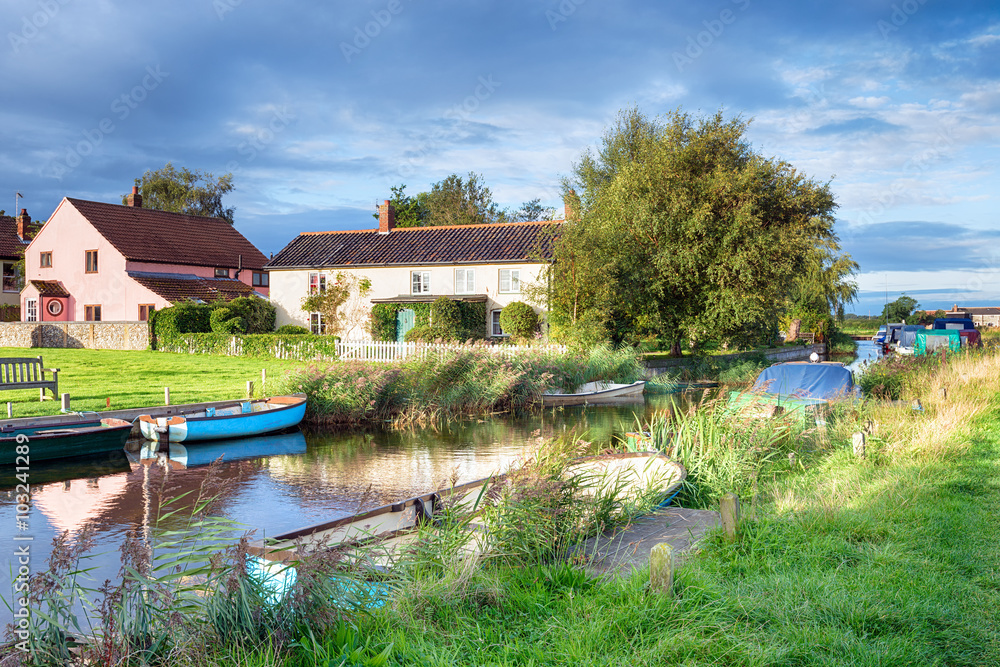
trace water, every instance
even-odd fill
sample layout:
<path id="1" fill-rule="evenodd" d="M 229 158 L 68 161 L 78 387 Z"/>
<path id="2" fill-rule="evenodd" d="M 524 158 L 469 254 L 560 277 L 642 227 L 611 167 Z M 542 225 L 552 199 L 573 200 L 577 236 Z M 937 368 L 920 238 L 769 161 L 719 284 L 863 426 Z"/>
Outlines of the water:
<path id="1" fill-rule="evenodd" d="M 882 356 L 881 348 L 870 340 L 864 340 L 860 341 L 856 341 L 856 348 L 854 360 L 846 367 L 855 373 L 856 378 L 859 373 L 863 371 L 863 364 L 877 360 Z"/>

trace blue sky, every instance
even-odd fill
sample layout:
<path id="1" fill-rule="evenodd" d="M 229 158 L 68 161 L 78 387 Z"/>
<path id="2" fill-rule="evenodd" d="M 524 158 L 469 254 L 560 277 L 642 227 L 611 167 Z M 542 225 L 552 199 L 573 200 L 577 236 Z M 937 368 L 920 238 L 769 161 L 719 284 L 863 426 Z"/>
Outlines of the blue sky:
<path id="1" fill-rule="evenodd" d="M 378 0 L 351 2 L 209 0 L 139 3 L 110 0 L 7 0 L 0 9 L 0 66 L 6 101 L 0 113 L 0 209 L 13 210 L 15 190 L 34 218 L 47 218 L 63 195 L 117 203 L 138 175 L 167 163 L 220 174 L 234 172 L 237 227 L 266 253 L 278 251 L 300 231 L 363 228 L 373 225 L 373 207 L 401 182 L 412 195 L 453 173 L 481 173 L 501 205 L 513 207 L 536 197 L 561 211 L 558 182 L 623 107 L 634 105 L 653 116 L 676 108 L 707 114 L 719 109 L 753 118 L 748 136 L 761 153 L 785 159 L 816 180 L 832 180 L 842 246 L 860 262 L 858 314 L 881 310 L 887 288 L 891 299 L 906 291 L 929 309 L 953 304 L 1000 305 L 1000 228 L 997 213 L 1000 113 L 1000 7 L 994 2 L 916 0 L 819 2 L 599 0 L 495 1 Z"/>

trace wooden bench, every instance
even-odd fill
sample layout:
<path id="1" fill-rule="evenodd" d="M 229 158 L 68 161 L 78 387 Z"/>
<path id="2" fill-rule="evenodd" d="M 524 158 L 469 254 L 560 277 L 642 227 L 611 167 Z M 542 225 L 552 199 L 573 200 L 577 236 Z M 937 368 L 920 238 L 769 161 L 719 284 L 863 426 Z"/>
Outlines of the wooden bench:
<path id="1" fill-rule="evenodd" d="M 58 373 L 60 369 L 47 369 L 43 367 L 42 356 L 35 358 L 0 358 L 0 390 L 9 390 L 39 388 L 40 392 L 40 400 L 54 400 L 58 395 Z M 44 392 L 49 388 L 52 392 L 52 397 L 47 397 Z M 46 372 L 51 372 L 51 380 L 46 380 Z"/>

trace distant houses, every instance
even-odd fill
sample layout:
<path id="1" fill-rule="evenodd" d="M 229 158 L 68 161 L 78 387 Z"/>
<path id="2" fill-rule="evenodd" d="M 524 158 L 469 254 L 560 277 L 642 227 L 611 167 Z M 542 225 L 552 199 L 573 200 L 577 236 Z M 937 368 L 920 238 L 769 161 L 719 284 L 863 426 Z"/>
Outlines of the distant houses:
<path id="1" fill-rule="evenodd" d="M 271 280 L 271 299 L 277 310 L 277 325 L 294 324 L 308 327 L 314 334 L 327 332 L 322 313 L 302 311 L 302 299 L 311 293 L 324 290 L 341 276 L 350 275 L 371 282 L 362 310 L 366 314 L 379 303 L 395 311 L 396 325 L 393 336 L 400 341 L 414 324 L 416 304 L 430 303 L 442 296 L 461 302 L 480 304 L 482 333 L 486 336 L 503 337 L 499 314 L 511 302 L 524 300 L 522 285 L 539 279 L 541 271 L 552 256 L 552 244 L 562 220 L 458 226 L 396 228 L 392 205 L 387 200 L 379 209 L 378 229 L 301 233 L 265 265 Z M 369 338 L 365 315 L 350 322 L 341 336 L 357 339 Z"/>
<path id="2" fill-rule="evenodd" d="M 26 209 L 22 209 L 18 216 L 0 216 L 0 264 L 2 264 L 2 291 L 0 291 L 0 303 L 3 307 L 3 316 L 9 320 L 9 313 L 16 313 L 20 302 L 20 293 L 23 286 L 22 277 L 19 272 L 19 263 L 23 259 L 25 250 L 33 237 L 40 227 L 37 223 L 33 223 Z"/>

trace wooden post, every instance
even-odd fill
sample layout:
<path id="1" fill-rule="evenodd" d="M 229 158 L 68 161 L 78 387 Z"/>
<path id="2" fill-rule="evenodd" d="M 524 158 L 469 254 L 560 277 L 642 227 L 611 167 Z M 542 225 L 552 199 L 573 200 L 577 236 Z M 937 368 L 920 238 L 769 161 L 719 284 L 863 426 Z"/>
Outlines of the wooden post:
<path id="1" fill-rule="evenodd" d="M 164 402 L 165 406 L 169 406 L 170 404 L 170 391 L 169 387 L 165 387 L 164 390 Z"/>
<path id="2" fill-rule="evenodd" d="M 854 433 L 852 437 L 853 445 L 853 452 L 855 457 L 862 459 L 866 458 L 866 440 L 865 433 L 861 431 Z"/>
<path id="3" fill-rule="evenodd" d="M 672 595 L 674 571 L 674 565 L 673 550 L 667 542 L 653 546 L 650 552 L 650 587 L 652 591 L 667 595 Z"/>
<path id="4" fill-rule="evenodd" d="M 65 413 L 70 412 L 70 393 L 61 393 L 61 411 Z"/>
<path id="5" fill-rule="evenodd" d="M 110 402 L 110 397 L 106 397 L 106 409 L 109 410 L 110 410 L 111 400 Z"/>
<path id="6" fill-rule="evenodd" d="M 720 500 L 720 510 L 722 523 L 727 539 L 731 541 L 736 538 L 738 525 L 740 518 L 740 507 L 739 498 L 733 493 L 728 493 Z"/>
<path id="7" fill-rule="evenodd" d="M 261 370 L 261 396 L 266 398 L 266 368 Z"/>
<path id="8" fill-rule="evenodd" d="M 246 391 L 247 399 L 253 399 L 253 391 L 254 385 L 253 381 L 246 381 Z"/>
<path id="9" fill-rule="evenodd" d="M 7 402 L 7 412 L 8 418 L 12 418 L 13 416 L 12 402 Z"/>
<path id="10" fill-rule="evenodd" d="M 940 389 L 940 393 L 942 401 L 943 400 L 947 400 L 947 387 L 943 385 Z"/>

